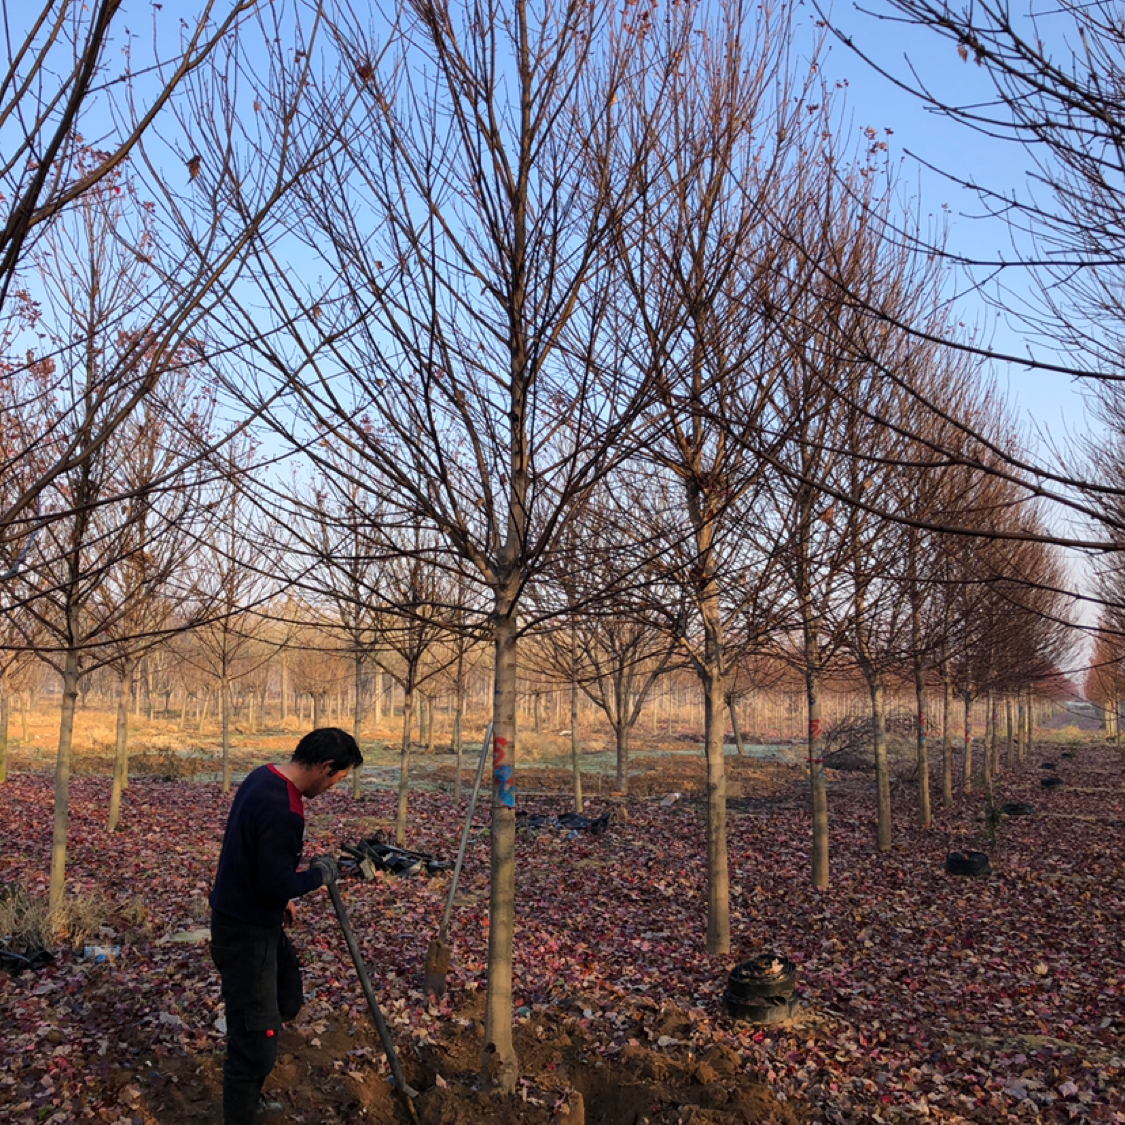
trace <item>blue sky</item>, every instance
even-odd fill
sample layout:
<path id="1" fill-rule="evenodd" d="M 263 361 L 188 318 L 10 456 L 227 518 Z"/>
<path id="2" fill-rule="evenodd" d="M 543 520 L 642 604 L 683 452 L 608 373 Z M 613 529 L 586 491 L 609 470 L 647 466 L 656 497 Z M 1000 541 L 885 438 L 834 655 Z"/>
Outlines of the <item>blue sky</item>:
<path id="1" fill-rule="evenodd" d="M 849 112 L 844 119 L 857 134 L 867 127 L 893 130 L 887 139 L 904 185 L 917 190 L 922 214 L 940 216 L 946 204 L 951 226 L 951 249 L 979 258 L 1000 257 L 1010 261 L 1014 255 L 1010 231 L 1000 221 L 981 217 L 983 208 L 975 195 L 923 166 L 923 161 L 963 179 L 974 180 L 995 189 L 1022 189 L 1032 162 L 1021 146 L 984 136 L 934 112 L 874 70 L 845 45 L 831 40 L 824 71 L 833 79 L 847 79 Z M 995 96 L 986 75 L 974 62 L 959 59 L 954 44 L 927 29 L 916 28 L 859 11 L 855 5 L 845 1 L 830 8 L 834 24 L 847 32 L 864 52 L 907 82 L 911 76 L 910 63 L 933 88 L 960 102 L 989 101 Z M 1089 425 L 1082 396 L 1068 376 L 1031 370 L 1020 364 L 993 364 L 994 375 L 1024 424 L 1033 425 L 1060 442 L 1068 431 L 1083 430 Z M 1027 354 L 1028 344 L 1018 327 L 1003 323 L 981 298 L 969 296 L 962 301 L 963 319 L 989 325 L 996 350 L 1017 355 Z M 890 6 L 875 0 L 866 7 L 887 15 Z M 1017 287 L 1027 282 L 1013 271 L 1010 282 Z M 809 20 L 819 18 L 810 7 Z"/>

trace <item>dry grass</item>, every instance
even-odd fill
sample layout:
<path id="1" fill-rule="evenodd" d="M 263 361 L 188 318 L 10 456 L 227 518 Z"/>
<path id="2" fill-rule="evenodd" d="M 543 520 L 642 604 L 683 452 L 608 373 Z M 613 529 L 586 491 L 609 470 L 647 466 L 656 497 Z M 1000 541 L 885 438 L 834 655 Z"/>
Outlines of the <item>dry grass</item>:
<path id="1" fill-rule="evenodd" d="M 147 909 L 138 897 L 121 910 L 117 909 L 103 896 L 92 894 L 77 894 L 66 897 L 58 909 L 51 911 L 45 898 L 32 895 L 22 886 L 0 887 L 0 945 L 17 951 L 48 948 L 62 942 L 78 949 L 103 937 L 114 929 L 110 924 L 115 914 L 140 930 L 147 924 Z"/>
<path id="2" fill-rule="evenodd" d="M 41 948 L 46 946 L 51 935 L 48 910 L 45 902 L 32 898 L 24 888 L 16 886 L 0 887 L 0 944 L 18 950 L 34 947 Z"/>
<path id="3" fill-rule="evenodd" d="M 47 915 L 50 932 L 57 941 L 67 943 L 76 949 L 105 936 L 105 931 L 110 930 L 109 922 L 114 910 L 113 906 L 103 897 L 93 894 L 78 894 L 65 898 L 59 908 Z"/>

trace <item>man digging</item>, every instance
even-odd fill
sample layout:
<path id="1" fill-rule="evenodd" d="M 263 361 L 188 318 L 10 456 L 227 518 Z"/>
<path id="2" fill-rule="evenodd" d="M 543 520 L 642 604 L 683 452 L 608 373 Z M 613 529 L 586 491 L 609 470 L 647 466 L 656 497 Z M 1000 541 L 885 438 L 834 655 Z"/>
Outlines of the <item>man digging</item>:
<path id="1" fill-rule="evenodd" d="M 227 1026 L 227 1049 L 223 1072 L 223 1125 L 252 1125 L 262 1102 L 262 1087 L 277 1060 L 280 1025 L 295 1018 L 303 1002 L 300 967 L 293 947 L 282 926 L 296 917 L 291 900 L 335 881 L 339 872 L 331 856 L 318 856 L 305 871 L 298 871 L 304 840 L 304 801 L 328 791 L 363 761 L 355 738 L 339 728 L 319 728 L 303 736 L 289 762 L 281 766 L 264 765 L 251 772 L 238 788 L 228 817 L 214 885 L 211 894 L 211 957 L 220 974 Z"/>

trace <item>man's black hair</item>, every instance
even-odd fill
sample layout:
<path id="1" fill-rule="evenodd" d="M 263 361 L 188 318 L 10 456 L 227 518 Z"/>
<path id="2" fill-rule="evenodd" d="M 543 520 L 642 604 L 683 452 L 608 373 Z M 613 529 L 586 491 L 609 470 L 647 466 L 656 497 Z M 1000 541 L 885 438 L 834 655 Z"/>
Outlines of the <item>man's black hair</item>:
<path id="1" fill-rule="evenodd" d="M 294 752 L 291 760 L 307 766 L 314 766 L 324 762 L 331 762 L 333 773 L 361 766 L 363 761 L 362 755 L 353 736 L 340 728 L 328 727 L 314 729 L 301 738 Z"/>

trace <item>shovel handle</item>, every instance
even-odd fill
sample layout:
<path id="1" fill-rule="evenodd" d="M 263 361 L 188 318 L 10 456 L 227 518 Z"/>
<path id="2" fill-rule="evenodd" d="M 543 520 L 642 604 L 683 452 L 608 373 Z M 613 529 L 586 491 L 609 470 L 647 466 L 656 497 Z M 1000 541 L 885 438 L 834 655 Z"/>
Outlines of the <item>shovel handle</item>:
<path id="1" fill-rule="evenodd" d="M 438 940 L 443 943 L 447 938 L 455 893 L 465 853 L 488 752 L 492 740 L 493 722 L 490 721 L 487 726 L 470 801 L 442 921 L 439 931 Z"/>
<path id="2" fill-rule="evenodd" d="M 383 1017 L 371 984 L 338 887 L 333 881 L 326 884 L 340 925 L 342 930 L 381 1042 L 385 1051 L 396 1086 L 405 1100 L 412 1120 L 418 1120 L 411 1098 L 417 1093 L 406 1084 L 389 1031 Z"/>

